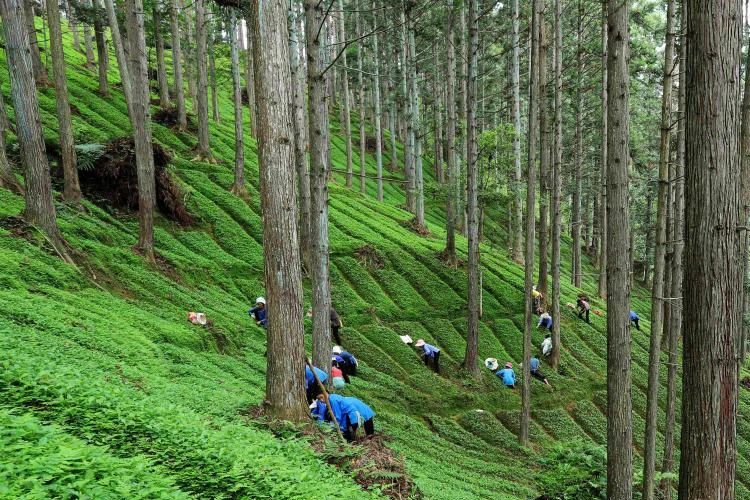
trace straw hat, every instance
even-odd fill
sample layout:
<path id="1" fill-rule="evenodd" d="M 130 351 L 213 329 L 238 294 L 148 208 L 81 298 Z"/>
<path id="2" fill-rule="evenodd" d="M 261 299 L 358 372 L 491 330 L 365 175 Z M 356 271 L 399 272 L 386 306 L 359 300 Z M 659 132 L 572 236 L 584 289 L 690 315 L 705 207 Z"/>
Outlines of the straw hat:
<path id="1" fill-rule="evenodd" d="M 256 304 L 261 304 L 266 305 L 266 299 L 263 297 L 258 297 L 256 300 Z"/>
<path id="2" fill-rule="evenodd" d="M 425 345 L 425 341 L 422 339 L 418 339 L 416 343 L 415 344 L 416 347 L 421 347 Z"/>
<path id="3" fill-rule="evenodd" d="M 510 362 L 506 362 L 505 367 L 506 368 L 512 369 L 513 368 L 513 364 Z"/>
<path id="4" fill-rule="evenodd" d="M 337 345 L 338 346 L 334 346 L 332 350 L 333 354 L 341 354 L 343 350 L 342 347 Z"/>

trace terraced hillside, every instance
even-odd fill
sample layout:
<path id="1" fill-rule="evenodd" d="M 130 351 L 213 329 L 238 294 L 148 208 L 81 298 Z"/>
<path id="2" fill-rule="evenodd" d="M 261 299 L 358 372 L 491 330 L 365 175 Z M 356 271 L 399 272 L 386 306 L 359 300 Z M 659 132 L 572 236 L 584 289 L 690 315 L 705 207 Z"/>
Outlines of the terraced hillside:
<path id="1" fill-rule="evenodd" d="M 278 438 L 244 418 L 248 408 L 260 402 L 264 392 L 265 336 L 245 315 L 249 304 L 263 292 L 261 227 L 255 146 L 250 140 L 246 152 L 251 201 L 245 202 L 228 193 L 232 181 L 233 125 L 228 121 L 211 125 L 211 144 L 220 165 L 190 161 L 196 138 L 155 124 L 154 137 L 174 154 L 172 172 L 185 188 L 190 209 L 200 220 L 194 227 L 180 228 L 160 218 L 155 232 L 160 264 L 150 267 L 131 249 L 137 240 L 137 219 L 87 202 L 83 213 L 58 203 L 59 223 L 68 242 L 82 253 L 81 270 L 64 264 L 37 237 L 20 238 L 10 229 L 0 229 L 0 426 L 0 448 L 9 464 L 0 466 L 0 497 L 60 495 L 72 490 L 94 496 L 300 498 L 329 498 L 335 495 L 366 496 L 347 475 L 324 464 L 303 440 Z M 534 478 L 541 453 L 554 442 L 580 439 L 603 444 L 606 435 L 605 318 L 594 315 L 589 326 L 564 307 L 562 369 L 549 377 L 555 391 L 533 383 L 532 449 L 520 449 L 515 437 L 520 405 L 520 394 L 504 389 L 488 372 L 478 381 L 465 380 L 457 369 L 464 352 L 466 278 L 463 270 L 445 267 L 437 257 L 444 243 L 442 208 L 431 202 L 428 212 L 429 237 L 421 237 L 403 225 L 411 216 L 400 208 L 405 198 L 398 185 L 386 184 L 384 204 L 374 201 L 374 183 L 369 180 L 367 197 L 346 189 L 338 173 L 331 184 L 330 222 L 333 301 L 343 317 L 345 346 L 362 360 L 361 374 L 345 391 L 368 401 L 377 413 L 377 426 L 392 438 L 390 445 L 406 457 L 408 470 L 426 498 L 467 499 L 485 497 L 490 490 L 495 498 L 532 498 L 537 492 Z M 523 310 L 523 269 L 505 257 L 502 213 L 486 219 L 488 240 L 483 247 L 483 313 L 479 356 L 521 361 Z M 68 74 L 78 143 L 100 143 L 129 134 L 126 106 L 119 91 L 104 99 L 97 94 L 94 75 L 83 68 L 85 58 L 68 47 Z M 635 440 L 643 442 L 648 338 L 645 332 L 633 332 Z M 750 394 L 741 392 L 738 498 L 750 498 Z M 441 376 L 426 370 L 413 350 L 399 341 L 404 333 L 443 347 Z M 46 139 L 57 143 L 53 90 L 41 89 L 40 96 Z M 0 189 L 0 218 L 21 213 L 22 199 Z M 362 266 L 355 253 L 366 244 L 375 247 L 383 258 L 383 268 Z M 204 310 L 215 324 L 209 330 L 185 322 L 188 310 Z M 343 138 L 334 134 L 333 161 L 340 168 L 344 163 Z M 646 317 L 649 308 L 644 291 L 637 292 L 633 307 Z M 564 302 L 574 302 L 578 289 L 563 283 Z M 232 116 L 227 92 L 221 93 L 222 116 Z M 374 173 L 374 160 L 368 156 L 368 169 Z M 8 103 L 8 83 L 1 88 Z"/>

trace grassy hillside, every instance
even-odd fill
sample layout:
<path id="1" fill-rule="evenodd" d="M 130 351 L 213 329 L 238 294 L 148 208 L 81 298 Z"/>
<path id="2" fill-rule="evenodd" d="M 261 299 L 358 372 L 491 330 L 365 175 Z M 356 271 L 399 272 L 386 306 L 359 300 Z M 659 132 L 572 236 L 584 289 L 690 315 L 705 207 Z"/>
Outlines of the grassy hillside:
<path id="1" fill-rule="evenodd" d="M 279 438 L 245 418 L 246 410 L 263 399 L 265 334 L 246 317 L 247 306 L 263 291 L 263 262 L 255 142 L 249 141 L 246 152 L 251 201 L 243 201 L 228 193 L 232 180 L 233 128 L 227 82 L 221 79 L 221 123 L 211 124 L 211 144 L 220 165 L 191 162 L 195 137 L 155 125 L 154 138 L 174 153 L 171 170 L 186 190 L 188 205 L 200 222 L 184 230 L 159 217 L 155 234 L 160 263 L 150 267 L 131 249 L 137 241 L 137 219 L 87 202 L 83 213 L 58 203 L 59 223 L 68 242 L 85 256 L 80 264 L 85 273 L 63 263 L 37 237 L 19 238 L 7 228 L 0 231 L 0 441 L 6 459 L 0 467 L 0 497 L 59 496 L 75 492 L 93 497 L 167 497 L 330 498 L 336 495 L 366 496 L 346 474 L 325 464 L 301 438 Z M 492 493 L 494 498 L 532 498 L 537 492 L 534 476 L 542 453 L 554 442 L 580 439 L 603 444 L 606 434 L 606 319 L 593 315 L 589 326 L 563 306 L 562 370 L 549 376 L 555 391 L 532 383 L 532 450 L 520 449 L 515 438 L 521 395 L 503 388 L 489 372 L 476 382 L 463 379 L 457 369 L 464 352 L 466 272 L 445 267 L 436 257 L 444 243 L 442 207 L 430 202 L 427 217 L 431 235 L 422 238 L 403 225 L 411 216 L 400 208 L 405 199 L 399 185 L 385 184 L 385 203 L 374 201 L 375 183 L 368 178 L 368 196 L 345 189 L 343 176 L 336 174 L 331 187 L 330 216 L 332 295 L 346 326 L 342 331 L 346 346 L 362 361 L 361 375 L 344 391 L 367 401 L 377 411 L 376 426 L 393 438 L 389 445 L 405 456 L 408 470 L 426 498 L 473 499 Z M 509 261 L 502 246 L 503 221 L 499 213 L 487 218 L 489 241 L 482 247 L 484 314 L 481 325 L 480 356 L 521 362 L 523 310 L 523 268 Z M 68 73 L 77 142 L 100 143 L 129 134 L 125 103 L 118 89 L 108 99 L 97 95 L 95 74 L 82 68 L 86 58 L 68 46 Z M 633 332 L 634 436 L 638 451 L 644 432 L 648 322 L 643 320 L 644 332 Z M 738 498 L 750 498 L 750 425 L 750 396 L 743 390 L 740 403 Z M 443 347 L 441 376 L 426 370 L 413 350 L 397 339 L 405 333 Z M 41 89 L 40 100 L 47 141 L 58 142 L 53 90 Z M 0 219 L 21 213 L 22 199 L 0 189 Z M 369 244 L 383 256 L 383 268 L 361 266 L 354 253 Z M 204 310 L 215 325 L 210 329 L 193 326 L 184 319 L 189 310 Z M 334 134 L 333 161 L 339 169 L 346 165 L 343 139 Z M 649 306 L 641 290 L 634 298 L 634 308 L 647 318 Z M 563 281 L 563 302 L 574 302 L 578 290 Z M 666 373 L 663 369 L 661 397 L 664 402 Z M 0 88 L 9 103 L 8 82 Z M 537 349 L 543 335 L 534 333 L 534 344 Z M 374 159 L 368 156 L 368 170 L 374 173 Z M 462 254 L 467 242 L 459 238 Z"/>

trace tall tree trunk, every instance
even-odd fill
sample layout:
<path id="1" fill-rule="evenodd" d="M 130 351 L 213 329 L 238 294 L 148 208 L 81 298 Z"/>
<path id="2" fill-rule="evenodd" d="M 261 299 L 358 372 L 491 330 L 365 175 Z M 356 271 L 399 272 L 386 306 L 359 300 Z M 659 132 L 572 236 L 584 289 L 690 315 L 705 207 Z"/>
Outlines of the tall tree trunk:
<path id="1" fill-rule="evenodd" d="M 108 22 L 115 51 L 123 92 L 128 110 L 128 115 L 133 117 L 133 111 L 132 107 L 133 99 L 133 93 L 131 77 L 131 73 L 123 40 L 120 33 L 119 24 L 116 13 L 114 4 L 114 0 L 104 0 L 106 9 Z"/>
<path id="2" fill-rule="evenodd" d="M 397 108 L 396 104 L 397 96 L 397 89 L 396 84 L 398 76 L 397 66 L 398 56 L 398 44 L 394 37 L 386 37 L 389 43 L 389 46 L 392 57 L 389 67 L 387 82 L 387 89 L 389 116 L 390 146 L 391 163 L 390 170 L 395 173 L 398 169 L 398 162 L 397 139 L 398 132 L 397 127 Z M 395 27 L 397 23 L 397 19 L 391 19 L 391 29 L 395 30 Z"/>
<path id="3" fill-rule="evenodd" d="M 351 131 L 351 117 L 347 55 L 346 50 L 343 50 L 341 57 L 342 74 L 341 75 L 343 108 L 342 106 L 343 120 L 343 129 L 345 137 L 346 145 L 347 164 L 346 169 L 346 188 L 352 188 L 353 164 L 353 157 Z M 338 24 L 340 44 L 346 42 L 345 15 L 343 0 L 338 0 L 338 6 L 340 19 Z"/>
<path id="4" fill-rule="evenodd" d="M 93 38 L 90 26 L 85 21 L 83 24 L 83 34 L 85 50 L 86 60 L 85 67 L 88 69 L 93 69 L 96 63 L 95 60 L 93 46 Z M 91 0 L 84 0 L 84 5 L 87 7 L 91 7 Z"/>
<path id="5" fill-rule="evenodd" d="M 669 304 L 671 308 L 667 347 L 668 353 L 667 376 L 667 388 L 665 438 L 662 473 L 672 473 L 674 466 L 674 443 L 677 399 L 676 388 L 678 365 L 678 347 L 682 326 L 682 289 L 683 273 L 682 269 L 684 240 L 684 183 L 685 141 L 685 87 L 686 37 L 684 33 L 686 26 L 686 8 L 681 2 L 680 15 L 680 29 L 683 33 L 680 39 L 679 55 L 678 120 L 676 163 L 674 179 L 675 202 L 672 222 L 674 226 L 673 232 L 674 246 L 672 263 L 671 288 Z M 672 484 L 671 479 L 663 478 L 661 484 L 661 488 L 664 498 L 671 498 Z"/>
<path id="6" fill-rule="evenodd" d="M 257 100 L 258 121 L 265 125 L 258 129 L 258 150 L 263 217 L 264 266 L 269 312 L 267 372 L 265 399 L 268 413 L 275 418 L 299 422 L 308 420 L 303 384 L 305 351 L 302 305 L 302 286 L 299 248 L 297 244 L 294 159 L 294 132 L 292 125 L 293 84 L 288 64 L 278 63 L 290 60 L 286 22 L 288 2 L 280 0 L 267 0 L 262 2 L 252 2 L 248 28 L 253 38 L 254 81 Z"/>
<path id="7" fill-rule="evenodd" d="M 444 144 L 443 133 L 444 125 L 442 121 L 444 97 L 441 82 L 444 81 L 441 72 L 439 53 L 436 46 L 434 50 L 434 62 L 435 74 L 433 78 L 432 88 L 433 94 L 433 103 L 432 107 L 433 117 L 434 165 L 434 172 L 436 179 L 441 185 L 445 183 L 444 160 L 443 156 L 444 148 Z"/>
<path id="8" fill-rule="evenodd" d="M 308 113 L 310 142 L 311 212 L 311 248 L 313 305 L 313 364 L 330 374 L 331 335 L 329 314 L 331 306 L 328 253 L 328 192 L 327 185 L 328 173 L 327 154 L 329 141 L 328 130 L 328 111 L 326 103 L 323 44 L 324 5 L 318 0 L 304 0 L 305 14 L 305 38 L 307 51 L 308 101 L 309 108 Z"/>
<path id="9" fill-rule="evenodd" d="M 746 63 L 745 78 L 745 83 L 742 106 L 742 127 L 741 131 L 742 157 L 742 195 L 743 203 L 742 224 L 747 227 L 750 223 L 750 178 L 750 140 L 750 74 L 749 67 Z M 750 274 L 750 264 L 748 260 L 750 256 L 750 237 L 745 229 L 742 246 L 745 253 L 742 259 L 742 265 L 744 266 L 743 277 L 742 333 L 739 339 L 739 346 L 740 364 L 744 363 L 747 354 L 748 328 L 747 317 L 750 310 Z M 750 59 L 750 50 L 747 55 Z"/>
<path id="10" fill-rule="evenodd" d="M 138 247 L 148 261 L 154 261 L 153 213 L 155 204 L 155 175 L 152 140 L 152 130 L 150 110 L 150 97 L 144 23 L 145 17 L 142 0 L 127 0 L 126 7 L 130 64 L 133 96 L 131 122 L 133 128 L 137 169 L 139 209 L 139 238 Z"/>
<path id="11" fill-rule="evenodd" d="M 197 73 L 197 87 L 196 91 L 197 103 L 198 138 L 197 153 L 197 159 L 200 161 L 211 161 L 212 157 L 209 140 L 208 119 L 208 76 L 206 55 L 207 49 L 207 29 L 208 27 L 205 12 L 205 0 L 195 0 L 196 21 L 196 49 L 195 54 Z"/>
<path id="12" fill-rule="evenodd" d="M 239 52 L 239 38 L 241 34 L 238 28 L 236 9 L 231 9 L 228 33 L 230 48 L 231 69 L 233 88 L 234 119 L 235 131 L 235 151 L 234 182 L 232 188 L 232 192 L 242 197 L 247 197 L 247 192 L 244 176 L 244 148 L 243 125 L 242 100 L 241 92 L 242 84 L 240 75 Z"/>
<path id="13" fill-rule="evenodd" d="M 294 156 L 299 202 L 299 221 L 298 228 L 300 253 L 303 265 L 306 269 L 310 269 L 310 178 L 307 167 L 307 131 L 305 123 L 306 116 L 305 109 L 305 89 L 306 81 L 304 68 L 301 62 L 301 44 L 299 40 L 302 30 L 298 28 L 297 20 L 301 20 L 298 1 L 293 1 L 290 6 L 288 16 L 290 63 L 291 75 L 294 93 L 293 121 L 295 141 Z"/>
<path id="14" fill-rule="evenodd" d="M 377 186 L 377 201 L 383 201 L 383 187 L 382 172 L 383 168 L 382 151 L 383 147 L 382 142 L 382 136 L 380 84 L 379 61 L 378 34 L 372 34 L 373 48 L 372 52 L 373 70 L 373 105 L 375 118 L 374 123 L 376 143 Z"/>
<path id="15" fill-rule="evenodd" d="M 0 13 L 3 23 L 6 52 L 10 77 L 11 94 L 17 127 L 16 134 L 19 142 L 25 181 L 25 207 L 24 216 L 28 222 L 40 228 L 50 239 L 58 250 L 65 252 L 56 220 L 56 213 L 53 201 L 50 175 L 42 129 L 38 100 L 33 73 L 31 52 L 27 26 L 24 21 L 23 0 L 0 0 Z"/>
<path id="16" fill-rule="evenodd" d="M 548 95 L 547 58 L 549 44 L 546 25 L 543 21 L 540 30 L 539 77 L 540 90 L 539 95 L 540 161 L 540 170 L 539 174 L 540 186 L 539 209 L 539 228 L 538 232 L 539 242 L 539 262 L 538 289 L 542 294 L 543 300 L 547 301 L 548 283 L 548 225 L 550 186 L 551 143 L 550 138 Z"/>
<path id="17" fill-rule="evenodd" d="M 459 158 L 461 159 L 460 168 L 463 166 L 464 172 L 467 167 L 466 156 L 467 148 L 466 125 L 468 121 L 467 116 L 467 93 L 468 71 L 467 67 L 468 61 L 468 30 L 466 10 L 466 2 L 462 2 L 460 12 L 460 22 L 462 30 L 460 40 L 460 50 L 461 76 L 459 80 L 461 87 L 461 91 L 459 103 L 459 116 L 464 126 L 460 135 L 461 144 L 459 150 Z M 461 187 L 458 192 L 459 197 L 457 205 L 458 211 L 457 225 L 461 233 L 468 238 L 467 230 L 468 226 L 467 222 L 466 187 L 464 176 L 460 176 Z"/>
<path id="18" fill-rule="evenodd" d="M 359 149 L 360 190 L 361 194 L 366 194 L 366 166 L 365 159 L 366 145 L 365 122 L 365 90 L 363 74 L 363 67 L 364 53 L 363 40 L 358 40 L 357 45 L 358 85 L 359 91 L 359 136 L 360 140 Z M 356 30 L 358 38 L 363 36 L 362 21 L 362 14 L 359 10 L 361 5 L 358 0 L 355 0 L 355 10 L 357 11 L 356 20 Z"/>
<path id="19" fill-rule="evenodd" d="M 66 16 L 69 24 L 73 39 L 73 46 L 75 51 L 81 52 L 80 39 L 79 35 L 77 22 L 72 5 L 70 0 L 66 0 L 64 4 L 65 6 Z"/>
<path id="20" fill-rule="evenodd" d="M 513 142 L 513 155 L 514 161 L 512 190 L 511 236 L 510 248 L 511 257 L 515 262 L 523 263 L 523 233 L 522 226 L 523 222 L 522 199 L 521 132 L 520 89 L 520 55 L 519 22 L 520 15 L 519 0 L 513 0 L 512 39 L 511 77 L 512 83 L 512 117 L 514 129 Z"/>
<path id="21" fill-rule="evenodd" d="M 208 67 L 210 87 L 211 90 L 212 116 L 213 121 L 220 122 L 220 110 L 219 106 L 214 52 L 215 40 L 215 31 L 217 28 L 213 23 L 207 21 L 208 40 Z M 220 25 L 218 29 L 221 30 Z"/>
<path id="22" fill-rule="evenodd" d="M 184 52 L 184 63 L 186 70 L 186 75 L 188 86 L 188 93 L 191 99 L 192 110 L 195 114 L 197 106 L 197 94 L 196 71 L 195 65 L 197 48 L 194 30 L 194 16 L 195 2 L 190 2 L 190 5 L 186 5 L 185 0 L 180 0 L 181 8 L 184 12 L 186 29 L 186 44 Z"/>
<path id="23" fill-rule="evenodd" d="M 656 465 L 656 439 L 657 429 L 659 384 L 663 312 L 663 302 L 666 290 L 664 285 L 667 225 L 667 211 L 670 200 L 670 182 L 669 175 L 670 141 L 672 122 L 672 80 L 674 65 L 675 23 L 675 0 L 667 0 L 666 38 L 663 73 L 659 170 L 656 228 L 656 244 L 654 260 L 654 275 L 651 300 L 651 321 L 646 418 L 646 430 L 644 450 L 643 488 L 642 499 L 651 500 L 655 499 L 654 480 Z"/>
<path id="24" fill-rule="evenodd" d="M 632 496 L 632 428 L 631 377 L 631 336 L 629 323 L 630 295 L 628 240 L 630 235 L 629 224 L 628 176 L 629 158 L 629 76 L 628 69 L 629 47 L 629 0 L 608 0 L 608 56 L 607 63 L 608 79 L 607 182 L 608 253 L 607 264 L 608 311 L 607 316 L 607 392 L 608 396 L 607 419 L 607 454 L 608 460 L 607 497 L 614 500 L 630 500 Z"/>
<path id="25" fill-rule="evenodd" d="M 247 29 L 247 46 L 245 64 L 245 78 L 248 101 L 248 107 L 250 114 L 250 135 L 255 138 L 258 139 L 257 126 L 257 103 L 255 94 L 254 75 L 254 58 L 253 39 L 250 28 Z M 246 24 L 251 27 L 253 24 L 252 19 L 246 18 Z M 295 81 L 292 83 L 296 85 Z"/>
<path id="26" fill-rule="evenodd" d="M 446 59 L 446 107 L 447 111 L 446 130 L 448 185 L 448 192 L 446 198 L 446 240 L 445 257 L 448 264 L 452 265 L 457 262 L 455 237 L 456 201 L 459 179 L 458 168 L 456 158 L 456 110 L 455 87 L 456 72 L 455 51 L 455 27 L 456 9 L 454 8 L 447 18 L 445 31 Z"/>
<path id="27" fill-rule="evenodd" d="M 78 204 L 81 198 L 81 191 L 78 176 L 76 154 L 72 128 L 71 113 L 68 98 L 67 79 L 66 75 L 59 5 L 57 0 L 46 0 L 50 37 L 50 43 L 56 92 L 56 107 L 58 122 L 62 165 L 64 176 L 63 198 L 69 203 Z"/>
<path id="28" fill-rule="evenodd" d="M 422 163 L 422 140 L 420 136 L 421 128 L 419 97 L 417 79 L 417 59 L 415 37 L 415 21 L 412 17 L 412 10 L 407 10 L 408 26 L 408 50 L 407 54 L 409 78 L 409 90 L 411 130 L 411 140 L 414 177 L 413 183 L 414 189 L 414 212 L 417 225 L 425 226 L 424 213 L 424 186 Z M 474 112 L 476 116 L 476 106 Z"/>
<path id="29" fill-rule="evenodd" d="M 560 307 L 561 298 L 560 291 L 561 239 L 561 216 L 562 172 L 563 137 L 562 126 L 562 65 L 563 54 L 562 39 L 562 0 L 555 0 L 555 42 L 554 49 L 555 93 L 555 123 L 553 173 L 552 218 L 552 311 L 553 324 L 551 364 L 553 368 L 558 369 L 560 361 L 560 324 L 561 320 Z"/>
<path id="30" fill-rule="evenodd" d="M 529 361 L 531 357 L 531 344 L 533 313 L 533 300 L 531 292 L 533 284 L 535 257 L 534 259 L 535 241 L 536 170 L 537 127 L 538 121 L 540 48 L 540 26 L 543 21 L 544 6 L 541 0 L 532 0 L 530 83 L 527 153 L 528 162 L 526 209 L 527 214 L 526 221 L 525 270 L 525 313 L 523 345 L 523 368 L 522 407 L 519 440 L 522 446 L 527 446 L 529 438 L 530 408 L 530 372 Z"/>
<path id="31" fill-rule="evenodd" d="M 183 132 L 187 131 L 187 119 L 183 80 L 182 63 L 181 36 L 179 22 L 179 9 L 178 0 L 171 0 L 170 22 L 171 26 L 173 70 L 175 93 L 175 99 L 177 110 L 179 130 Z"/>
<path id="32" fill-rule="evenodd" d="M 47 72 L 41 58 L 35 25 L 34 8 L 31 0 L 23 0 L 23 14 L 29 43 L 33 75 L 37 86 L 45 86 L 49 84 Z M 93 52 L 91 57 L 93 58 Z"/>
<path id="33" fill-rule="evenodd" d="M 578 0 L 577 35 L 576 58 L 576 83 L 577 102 L 576 106 L 574 180 L 574 186 L 572 208 L 572 270 L 571 283 L 580 289 L 582 276 L 581 263 L 582 205 L 581 199 L 582 195 L 583 127 L 583 72 L 584 68 L 583 61 L 583 43 L 584 13 L 582 1 Z"/>
<path id="34" fill-rule="evenodd" d="M 470 57 L 468 62 L 467 85 L 468 94 L 467 99 L 467 166 L 468 240 L 468 325 L 466 350 L 463 366 L 468 372 L 478 376 L 479 368 L 477 361 L 479 337 L 480 291 L 479 215 L 478 198 L 478 159 L 477 114 L 477 75 L 479 30 L 478 9 L 478 0 L 469 0 L 469 27 L 468 31 L 470 47 Z M 413 30 L 409 36 L 413 44 Z"/>
<path id="35" fill-rule="evenodd" d="M 598 281 L 598 294 L 600 298 L 607 300 L 607 278 L 606 274 L 607 264 L 607 242 L 608 238 L 607 213 L 607 160 L 608 112 L 607 108 L 608 102 L 607 89 L 608 85 L 607 60 L 608 56 L 607 9 L 607 2 L 602 2 L 602 23 L 601 32 L 602 54 L 602 79 L 601 102 L 602 109 L 601 128 L 602 137 L 600 167 L 600 230 L 601 236 L 598 257 L 599 272 Z"/>
<path id="36" fill-rule="evenodd" d="M 406 13 L 409 3 L 404 3 L 405 9 L 401 16 L 402 66 L 402 84 L 405 103 L 404 107 L 406 124 L 406 136 L 404 146 L 404 155 L 406 190 L 406 207 L 409 212 L 416 215 L 416 192 L 417 188 L 415 155 L 414 154 L 415 125 L 413 116 L 414 110 L 412 103 L 411 71 L 409 34 L 411 29 L 410 25 L 411 21 Z"/>
<path id="37" fill-rule="evenodd" d="M 165 60 L 164 53 L 164 42 L 161 21 L 161 11 L 160 13 L 158 2 L 154 2 L 153 15 L 157 62 L 157 77 L 159 89 L 160 103 L 161 108 L 166 109 L 170 107 L 169 87 Z"/>
<path id="38" fill-rule="evenodd" d="M 109 64 L 108 49 L 106 43 L 104 26 L 101 18 L 96 14 L 93 25 L 97 50 L 98 68 L 98 81 L 99 85 L 98 90 L 99 94 L 103 96 L 109 96 L 108 73 Z M 99 11 L 100 7 L 99 0 L 93 0 L 96 10 Z"/>
<path id="39" fill-rule="evenodd" d="M 651 220 L 651 215 L 653 207 L 653 194 L 651 189 L 649 188 L 646 195 L 646 225 L 647 227 L 645 236 L 643 261 L 644 263 L 644 267 L 642 279 L 644 285 L 648 285 L 650 273 L 650 258 L 652 246 L 653 235 Z"/>
<path id="40" fill-rule="evenodd" d="M 733 499 L 736 463 L 736 423 L 738 376 L 737 340 L 742 333 L 742 305 L 743 265 L 738 265 L 745 254 L 740 226 L 744 225 L 741 175 L 742 159 L 740 147 L 741 87 L 740 75 L 742 3 L 738 1 L 703 2 L 687 0 L 687 31 L 690 35 L 687 49 L 686 84 L 685 247 L 685 283 L 689 283 L 684 292 L 683 364 L 687 369 L 683 370 L 682 427 L 679 493 L 681 499 L 708 498 Z"/>

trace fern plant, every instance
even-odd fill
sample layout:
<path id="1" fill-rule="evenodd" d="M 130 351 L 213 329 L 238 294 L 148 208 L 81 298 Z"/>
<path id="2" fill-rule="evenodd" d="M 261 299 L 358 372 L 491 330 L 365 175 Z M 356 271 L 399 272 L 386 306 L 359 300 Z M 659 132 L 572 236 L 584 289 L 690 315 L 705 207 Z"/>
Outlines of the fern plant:
<path id="1" fill-rule="evenodd" d="M 101 157 L 104 151 L 104 145 L 97 143 L 90 143 L 86 144 L 78 144 L 75 146 L 77 159 L 77 166 L 79 170 L 85 171 L 89 171 L 93 169 L 97 160 Z"/>

